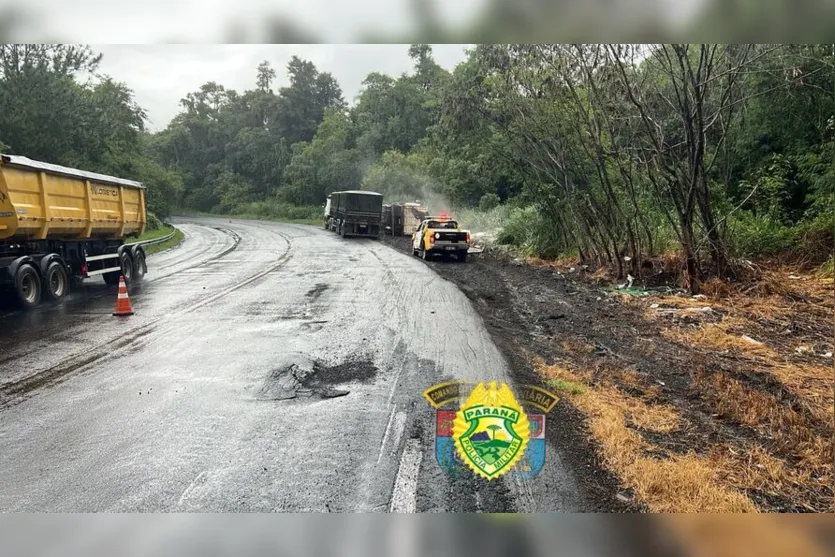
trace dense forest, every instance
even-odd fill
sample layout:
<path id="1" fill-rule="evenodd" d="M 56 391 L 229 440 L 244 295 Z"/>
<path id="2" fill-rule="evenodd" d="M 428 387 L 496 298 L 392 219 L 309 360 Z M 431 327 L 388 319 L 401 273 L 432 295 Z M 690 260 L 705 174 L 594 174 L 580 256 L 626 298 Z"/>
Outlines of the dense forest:
<path id="1" fill-rule="evenodd" d="M 366 189 L 383 192 L 389 200 L 436 199 L 453 210 L 489 213 L 499 225 L 498 239 L 541 257 L 574 256 L 587 263 L 609 265 L 620 274 L 641 274 L 643 260 L 674 251 L 682 256 L 682 282 L 694 289 L 705 274 L 732 272 L 736 260 L 792 253 L 816 265 L 831 257 L 835 207 L 835 49 L 832 45 L 477 45 L 451 73 L 434 62 L 430 45 L 406 45 L 414 69 L 400 76 L 368 73 L 355 100 L 346 100 L 335 78 L 296 56 L 286 66 L 286 86 L 275 89 L 277 71 L 267 60 L 253 70 L 253 88 L 239 93 L 213 80 L 181 99 L 181 111 L 161 132 L 149 133 L 128 84 L 116 82 L 96 71 L 101 57 L 88 47 L 55 45 L 0 45 L 0 150 L 52 162 L 139 179 L 148 185 L 150 209 L 161 216 L 184 210 L 263 217 L 318 218 L 325 194 L 338 189 Z"/>

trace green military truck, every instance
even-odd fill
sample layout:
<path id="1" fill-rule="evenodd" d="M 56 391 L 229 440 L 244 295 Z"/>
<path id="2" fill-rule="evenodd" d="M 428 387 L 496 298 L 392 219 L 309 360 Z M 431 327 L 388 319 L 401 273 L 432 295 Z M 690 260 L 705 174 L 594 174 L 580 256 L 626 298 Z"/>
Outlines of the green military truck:
<path id="1" fill-rule="evenodd" d="M 382 206 L 383 196 L 379 193 L 367 191 L 342 191 L 334 192 L 328 196 L 325 207 L 325 228 L 345 237 L 354 236 L 379 238 L 381 234 Z"/>

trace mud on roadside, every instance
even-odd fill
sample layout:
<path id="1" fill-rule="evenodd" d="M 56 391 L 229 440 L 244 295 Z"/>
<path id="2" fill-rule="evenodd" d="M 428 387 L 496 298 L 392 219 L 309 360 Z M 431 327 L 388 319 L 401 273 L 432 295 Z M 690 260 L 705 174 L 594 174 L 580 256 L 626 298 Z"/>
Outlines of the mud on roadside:
<path id="1" fill-rule="evenodd" d="M 741 511 L 824 512 L 832 510 L 832 421 L 809 405 L 769 367 L 773 361 L 748 357 L 733 350 L 717 350 L 711 345 L 693 341 L 692 335 L 709 335 L 713 328 L 737 325 L 737 316 L 727 308 L 688 312 L 686 307 L 707 305 L 659 299 L 639 302 L 547 266 L 533 266 L 488 252 L 465 263 L 433 261 L 428 263 L 441 276 L 455 283 L 474 304 L 498 348 L 507 358 L 516 382 L 538 382 L 561 393 L 562 399 L 555 409 L 548 435 L 575 472 L 594 511 Z M 385 239 L 397 251 L 408 251 L 407 238 Z M 656 302 L 660 310 L 649 315 L 650 302 Z M 784 358 L 790 371 L 793 362 Z"/>

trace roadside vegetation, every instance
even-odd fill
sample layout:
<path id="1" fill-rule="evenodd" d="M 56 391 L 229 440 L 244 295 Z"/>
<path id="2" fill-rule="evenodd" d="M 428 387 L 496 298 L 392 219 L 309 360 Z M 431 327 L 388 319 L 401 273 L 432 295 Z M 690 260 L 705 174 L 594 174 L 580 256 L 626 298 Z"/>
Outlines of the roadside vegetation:
<path id="1" fill-rule="evenodd" d="M 161 252 L 177 246 L 183 241 L 184 235 L 182 231 L 177 228 L 172 226 L 173 227 L 166 227 L 166 233 L 161 236 L 164 236 L 173 231 L 174 235 L 169 239 L 163 242 L 157 244 L 153 244 L 145 247 L 145 250 L 148 255 Z"/>
<path id="2" fill-rule="evenodd" d="M 141 235 L 130 240 L 131 243 L 158 239 L 166 236 L 174 232 L 174 235 L 169 239 L 163 242 L 146 246 L 145 250 L 147 254 L 157 253 L 178 245 L 184 238 L 183 232 L 173 226 L 164 224 L 154 213 L 148 213 L 148 220 L 145 232 Z"/>
<path id="3" fill-rule="evenodd" d="M 384 193 L 389 201 L 422 200 L 434 211 L 450 210 L 475 231 L 492 232 L 497 240 L 538 258 L 576 257 L 580 264 L 607 269 L 619 278 L 651 279 L 659 262 L 675 258 L 677 265 L 669 279 L 695 293 L 712 277 L 733 281 L 746 260 L 791 256 L 800 265 L 819 266 L 831 258 L 835 223 L 835 90 L 835 54 L 831 45 L 475 45 L 451 72 L 435 63 L 429 44 L 406 45 L 414 69 L 397 77 L 371 71 L 355 99 L 346 99 L 335 77 L 294 56 L 280 76 L 268 60 L 253 69 L 253 88 L 240 92 L 212 80 L 181 99 L 181 111 L 161 132 L 149 133 L 129 86 L 98 74 L 99 55 L 89 47 L 58 45 L 2 45 L 0 57 L 0 150 L 58 163 L 134 178 L 147 183 L 149 209 L 164 218 L 172 211 L 195 211 L 229 216 L 317 221 L 327 193 L 344 189 L 368 189 Z"/>

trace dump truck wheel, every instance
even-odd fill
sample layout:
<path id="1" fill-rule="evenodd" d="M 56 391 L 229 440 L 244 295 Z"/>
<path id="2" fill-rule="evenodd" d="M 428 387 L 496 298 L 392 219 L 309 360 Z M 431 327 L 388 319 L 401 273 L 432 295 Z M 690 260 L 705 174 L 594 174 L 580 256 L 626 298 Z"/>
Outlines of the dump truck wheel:
<path id="1" fill-rule="evenodd" d="M 464 250 L 460 250 L 458 253 L 457 258 L 459 262 L 466 262 L 468 254 L 468 251 Z"/>
<path id="2" fill-rule="evenodd" d="M 119 260 L 120 262 L 121 272 L 125 279 L 126 284 L 130 285 L 133 280 L 134 276 L 134 267 L 132 259 L 129 254 L 125 252 L 121 256 Z"/>
<path id="3" fill-rule="evenodd" d="M 69 291 L 69 280 L 66 270 L 62 264 L 54 260 L 47 268 L 45 275 L 45 292 L 50 299 L 57 300 L 67 295 Z"/>
<path id="4" fill-rule="evenodd" d="M 136 256 L 133 263 L 134 267 L 133 269 L 135 280 L 140 283 L 144 278 L 147 271 L 147 266 L 144 252 L 140 251 L 137 251 Z"/>
<path id="5" fill-rule="evenodd" d="M 24 264 L 19 267 L 15 276 L 15 290 L 19 301 L 25 310 L 35 307 L 40 302 L 42 289 L 42 285 L 40 277 L 37 271 L 32 265 Z"/>

